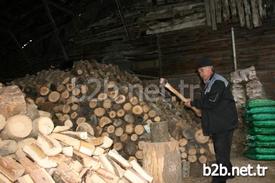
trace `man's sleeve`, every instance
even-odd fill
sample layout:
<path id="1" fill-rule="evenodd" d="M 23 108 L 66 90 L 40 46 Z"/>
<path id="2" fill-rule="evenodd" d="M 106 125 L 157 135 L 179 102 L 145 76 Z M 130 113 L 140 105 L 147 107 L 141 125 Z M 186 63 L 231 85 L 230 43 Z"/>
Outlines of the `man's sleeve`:
<path id="1" fill-rule="evenodd" d="M 215 81 L 209 93 L 207 93 L 204 100 L 195 100 L 190 104 L 193 106 L 200 109 L 210 109 L 215 107 L 220 101 L 224 91 L 225 87 L 225 86 L 224 82 L 220 81 Z"/>

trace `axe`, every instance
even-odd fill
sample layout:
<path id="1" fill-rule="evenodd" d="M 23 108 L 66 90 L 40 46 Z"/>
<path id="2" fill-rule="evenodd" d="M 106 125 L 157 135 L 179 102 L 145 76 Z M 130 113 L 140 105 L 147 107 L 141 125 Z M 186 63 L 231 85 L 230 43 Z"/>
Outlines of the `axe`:
<path id="1" fill-rule="evenodd" d="M 187 102 L 187 98 L 186 98 L 181 94 L 174 88 L 170 85 L 166 79 L 162 78 L 160 78 L 160 85 L 163 86 L 171 92 L 181 99 L 184 103 Z M 195 114 L 199 117 L 201 117 L 201 110 L 195 107 L 191 106 L 191 108 Z"/>

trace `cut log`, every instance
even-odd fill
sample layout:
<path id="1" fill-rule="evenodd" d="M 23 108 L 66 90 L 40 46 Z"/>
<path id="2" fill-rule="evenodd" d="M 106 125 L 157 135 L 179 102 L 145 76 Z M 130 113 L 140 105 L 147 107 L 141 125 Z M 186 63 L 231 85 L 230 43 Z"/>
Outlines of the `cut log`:
<path id="1" fill-rule="evenodd" d="M 132 108 L 132 104 L 130 103 L 126 103 L 123 105 L 123 109 L 126 111 L 130 111 Z"/>
<path id="2" fill-rule="evenodd" d="M 181 158 L 184 159 L 185 159 L 189 156 L 188 155 L 186 152 L 182 152 L 181 154 Z"/>
<path id="3" fill-rule="evenodd" d="M 156 183 L 182 183 L 181 158 L 181 156 L 178 147 L 179 149 L 178 142 L 176 141 L 170 141 L 172 142 L 152 143 L 144 143 L 143 148 L 144 155 L 143 162 L 143 167 L 147 173 L 153 177 L 153 182 Z"/>
<path id="4" fill-rule="evenodd" d="M 36 119 L 32 122 L 32 124 L 33 128 L 31 134 L 33 137 L 37 137 L 39 132 L 40 133 L 41 133 L 45 135 L 49 135 L 53 130 L 54 128 L 54 124 L 52 120 L 50 118 L 46 117 L 40 117 Z"/>
<path id="5" fill-rule="evenodd" d="M 135 105 L 132 109 L 132 113 L 136 115 L 140 115 L 143 114 L 143 108 L 139 105 Z"/>
<path id="6" fill-rule="evenodd" d="M 125 111 L 123 109 L 119 109 L 117 112 L 117 117 L 123 117 L 125 115 Z"/>
<path id="7" fill-rule="evenodd" d="M 26 112 L 26 106 L 25 97 L 21 90 L 20 90 L 18 86 L 12 85 L 13 86 L 9 86 L 1 88 L 0 89 L 0 114 L 1 114 L 7 119 L 12 116 L 19 114 L 25 114 Z"/>
<path id="8" fill-rule="evenodd" d="M 207 162 L 207 157 L 205 155 L 201 155 L 199 158 L 199 162 L 202 164 L 208 163 Z"/>
<path id="9" fill-rule="evenodd" d="M 71 110 L 75 111 L 79 109 L 79 105 L 74 103 L 74 104 L 71 105 Z"/>
<path id="10" fill-rule="evenodd" d="M 56 89 L 58 92 L 61 92 L 65 90 L 66 88 L 64 84 L 59 84 Z"/>
<path id="11" fill-rule="evenodd" d="M 27 137 L 31 132 L 32 130 L 32 122 L 30 118 L 28 116 L 24 115 L 16 115 L 7 119 L 7 123 L 1 134 L 2 139 L 19 139 Z"/>
<path id="12" fill-rule="evenodd" d="M 161 120 L 160 116 L 156 116 L 155 118 L 154 116 L 154 121 L 156 122 L 160 122 Z"/>
<path id="13" fill-rule="evenodd" d="M 136 142 L 138 139 L 138 135 L 136 134 L 132 134 L 130 138 L 132 140 L 130 141 Z"/>
<path id="14" fill-rule="evenodd" d="M 34 182 L 29 174 L 27 174 L 19 178 L 18 177 L 18 181 L 17 179 L 18 183 L 34 183 Z"/>
<path id="15" fill-rule="evenodd" d="M 145 104 L 145 105 L 142 106 L 143 110 L 144 113 L 148 113 L 150 111 L 150 107 L 149 106 Z"/>
<path id="16" fill-rule="evenodd" d="M 168 124 L 165 120 L 164 122 L 153 123 L 150 125 L 151 131 L 151 138 L 152 142 L 165 142 L 169 141 L 169 139 Z"/>
<path id="17" fill-rule="evenodd" d="M 126 143 L 129 139 L 129 135 L 125 133 L 120 136 L 120 141 Z"/>
<path id="18" fill-rule="evenodd" d="M 85 123 L 86 122 L 86 118 L 84 117 L 78 117 L 76 121 L 77 126 L 78 125 L 82 123 Z"/>
<path id="19" fill-rule="evenodd" d="M 107 99 L 108 97 L 109 96 L 105 93 L 101 93 L 97 95 L 99 96 L 96 98 L 100 101 L 103 101 Z"/>
<path id="20" fill-rule="evenodd" d="M 107 99 L 103 101 L 103 108 L 108 109 L 110 109 L 112 106 L 112 101 L 109 99 Z"/>
<path id="21" fill-rule="evenodd" d="M 0 172 L 7 177 L 10 181 L 14 182 L 15 181 L 24 174 L 25 170 L 23 166 L 15 161 L 15 160 L 9 157 L 0 157 Z"/>
<path id="22" fill-rule="evenodd" d="M 49 94 L 50 90 L 47 86 L 42 86 L 41 88 L 40 86 L 40 91 L 39 92 L 41 96 L 45 96 Z"/>
<path id="23" fill-rule="evenodd" d="M 108 113 L 110 118 L 113 119 L 116 117 L 116 111 L 111 111 Z"/>
<path id="24" fill-rule="evenodd" d="M 100 118 L 99 122 L 99 126 L 103 128 L 105 126 L 113 122 L 112 121 L 110 118 L 109 118 L 105 116 L 104 116 Z"/>
<path id="25" fill-rule="evenodd" d="M 130 103 L 135 106 L 136 105 L 139 103 L 138 97 L 134 96 L 130 98 Z"/>
<path id="26" fill-rule="evenodd" d="M 52 91 L 48 96 L 48 100 L 51 102 L 55 103 L 56 102 L 60 99 L 60 93 L 56 91 Z"/>
<path id="27" fill-rule="evenodd" d="M 26 172 L 27 173 L 29 174 L 35 183 L 55 183 L 55 182 L 52 178 L 46 171 L 45 169 L 41 168 L 37 165 L 31 161 L 31 160 L 24 156 L 22 157 L 20 157 L 19 160 L 20 164 L 25 168 Z"/>
<path id="28" fill-rule="evenodd" d="M 82 123 L 79 123 L 76 129 L 76 131 L 78 131 L 87 132 L 89 135 L 94 136 L 95 132 L 94 134 L 94 130 L 92 126 L 88 123 L 84 123 L 86 122 Z"/>
<path id="29" fill-rule="evenodd" d="M 125 122 L 123 120 L 119 119 L 114 119 L 113 124 L 115 127 L 119 127 L 123 125 L 122 124 Z"/>
<path id="30" fill-rule="evenodd" d="M 79 152 L 80 152 L 89 156 L 92 156 L 94 154 L 95 150 L 95 146 L 92 144 L 87 142 L 81 141 L 80 140 L 80 145 Z"/>
<path id="31" fill-rule="evenodd" d="M 132 124 L 127 124 L 125 127 L 125 133 L 130 134 L 132 134 L 134 131 L 134 125 Z"/>
<path id="32" fill-rule="evenodd" d="M 83 140 L 87 140 L 88 138 L 88 133 L 83 131 L 75 132 L 77 131 L 65 131 L 60 133 L 67 135 L 68 135 L 72 137 L 76 137 Z"/>
<path id="33" fill-rule="evenodd" d="M 109 134 L 113 134 L 115 131 L 115 127 L 113 125 L 109 125 L 107 128 L 107 133 Z"/>
<path id="34" fill-rule="evenodd" d="M 98 117 L 102 117 L 105 113 L 106 112 L 104 108 L 98 107 L 100 108 L 96 108 L 94 111 L 94 114 Z"/>
<path id="35" fill-rule="evenodd" d="M 197 161 L 197 156 L 195 155 L 188 155 L 188 161 L 191 163 L 193 163 Z"/>
<path id="36" fill-rule="evenodd" d="M 93 109 L 97 107 L 98 103 L 97 99 L 92 99 L 91 101 L 90 99 L 89 106 L 92 110 Z"/>
<path id="37" fill-rule="evenodd" d="M 148 116 L 151 118 L 154 118 L 157 114 L 155 110 L 151 110 L 148 112 Z"/>
<path id="38" fill-rule="evenodd" d="M 62 111 L 64 114 L 68 114 L 71 110 L 71 109 L 70 105 L 66 104 L 67 105 L 63 105 L 62 110 Z"/>
<path id="39" fill-rule="evenodd" d="M 179 146 L 183 147 L 184 146 L 188 143 L 188 140 L 185 138 L 183 138 L 179 140 Z"/>
<path id="40" fill-rule="evenodd" d="M 142 135 L 144 133 L 144 129 L 143 125 L 136 125 L 134 129 L 135 134 L 140 135 Z"/>
<path id="41" fill-rule="evenodd" d="M 132 156 L 134 156 L 137 150 L 137 146 L 134 142 L 130 141 L 126 143 L 124 147 L 124 151 L 127 155 Z"/>
<path id="42" fill-rule="evenodd" d="M 17 145 L 16 141 L 12 140 L 0 140 L 0 156 L 5 156 L 15 153 L 17 150 Z"/>
<path id="43" fill-rule="evenodd" d="M 198 143 L 203 144 L 207 143 L 209 140 L 209 136 L 204 136 L 203 133 L 202 129 L 200 129 L 196 131 L 195 134 L 195 138 Z"/>
<path id="44" fill-rule="evenodd" d="M 115 144 L 114 142 L 113 148 L 117 151 L 119 151 L 123 149 L 123 144 L 120 142 L 116 142 Z"/>
<path id="45" fill-rule="evenodd" d="M 72 95 L 75 96 L 79 96 L 81 92 L 79 88 L 74 88 L 72 91 Z"/>
<path id="46" fill-rule="evenodd" d="M 115 169 L 111 162 L 109 161 L 106 155 L 103 155 L 99 156 L 99 159 L 102 165 L 102 167 L 111 173 L 115 175 L 116 175 Z"/>
<path id="47" fill-rule="evenodd" d="M 113 140 L 110 138 L 106 136 L 103 137 L 103 143 L 99 146 L 102 148 L 106 149 L 111 147 L 113 143 Z"/>
<path id="48" fill-rule="evenodd" d="M 142 160 L 143 158 L 143 151 L 139 150 L 137 152 L 136 150 L 135 156 L 138 160 Z"/>
<path id="49" fill-rule="evenodd" d="M 120 137 L 123 133 L 124 131 L 122 127 L 117 127 L 119 128 L 116 128 L 115 132 L 115 136 Z"/>
<path id="50" fill-rule="evenodd" d="M 121 104 L 125 102 L 126 101 L 126 97 L 123 95 L 119 95 L 115 98 L 115 102 L 118 104 Z"/>
<path id="51" fill-rule="evenodd" d="M 135 118 L 134 117 L 131 113 L 127 113 L 124 117 L 124 120 L 129 123 L 134 123 L 135 122 Z"/>
<path id="52" fill-rule="evenodd" d="M 49 136 L 52 137 L 66 144 L 67 145 L 72 146 L 75 150 L 79 150 L 80 146 L 80 140 L 76 139 L 66 135 L 55 133 L 53 133 Z"/>

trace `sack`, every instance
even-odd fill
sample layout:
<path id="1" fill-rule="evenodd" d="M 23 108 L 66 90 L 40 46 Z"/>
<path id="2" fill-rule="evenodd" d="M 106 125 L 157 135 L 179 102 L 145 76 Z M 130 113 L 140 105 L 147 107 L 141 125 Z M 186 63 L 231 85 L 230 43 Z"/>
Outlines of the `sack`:
<path id="1" fill-rule="evenodd" d="M 249 108 L 260 107 L 275 106 L 275 101 L 270 99 L 256 99 L 254 100 L 249 100 L 247 104 L 248 109 Z"/>
<path id="2" fill-rule="evenodd" d="M 275 111 L 275 106 L 273 107 L 261 107 L 251 108 L 246 111 L 247 114 L 252 114 L 267 113 L 273 113 L 274 115 Z"/>
<path id="3" fill-rule="evenodd" d="M 269 128 L 275 128 L 275 120 L 271 121 L 273 120 L 270 120 L 266 121 L 252 121 L 251 123 L 253 127 L 263 127 L 266 128 L 264 127 Z"/>
<path id="4" fill-rule="evenodd" d="M 253 147 L 255 148 L 251 147 L 245 151 L 245 153 L 252 154 L 274 154 L 275 156 L 275 148 L 265 148 Z"/>
<path id="5" fill-rule="evenodd" d="M 275 134 L 274 136 L 268 135 L 247 135 L 247 140 L 255 141 L 266 142 L 275 142 Z"/>
<path id="6" fill-rule="evenodd" d="M 275 128 L 264 128 L 252 127 L 254 128 L 250 128 L 248 131 L 248 134 L 253 135 L 275 135 Z"/>
<path id="7" fill-rule="evenodd" d="M 275 155 L 271 155 L 261 154 L 255 154 L 245 153 L 244 155 L 248 158 L 254 160 L 275 160 Z"/>
<path id="8" fill-rule="evenodd" d="M 275 120 L 275 114 L 255 114 L 245 117 L 250 121 L 252 121 L 257 120 L 255 121 L 260 120 L 258 121 L 267 120 Z"/>
<path id="9" fill-rule="evenodd" d="M 262 147 L 271 148 L 275 148 L 275 142 L 269 142 L 255 141 L 257 140 L 253 141 L 251 140 L 247 142 L 247 146 L 250 147 Z"/>

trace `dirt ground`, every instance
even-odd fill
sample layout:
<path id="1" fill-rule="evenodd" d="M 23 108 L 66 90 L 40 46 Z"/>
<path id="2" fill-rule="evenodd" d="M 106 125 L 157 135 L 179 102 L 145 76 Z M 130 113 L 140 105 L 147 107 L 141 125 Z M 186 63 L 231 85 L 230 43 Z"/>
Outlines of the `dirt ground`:
<path id="1" fill-rule="evenodd" d="M 243 177 L 239 176 L 234 178 L 235 179 L 230 179 L 226 182 L 229 183 L 275 183 L 275 161 L 258 161 L 250 160 L 244 157 L 234 157 L 233 156 L 232 161 L 233 166 L 239 166 L 237 167 L 246 166 L 249 164 L 255 169 L 258 164 L 262 166 L 264 166 L 268 167 L 268 169 L 265 176 L 263 177 L 251 177 L 247 176 Z M 211 178 L 209 177 L 191 177 L 187 178 L 184 178 L 183 183 L 211 183 Z"/>

